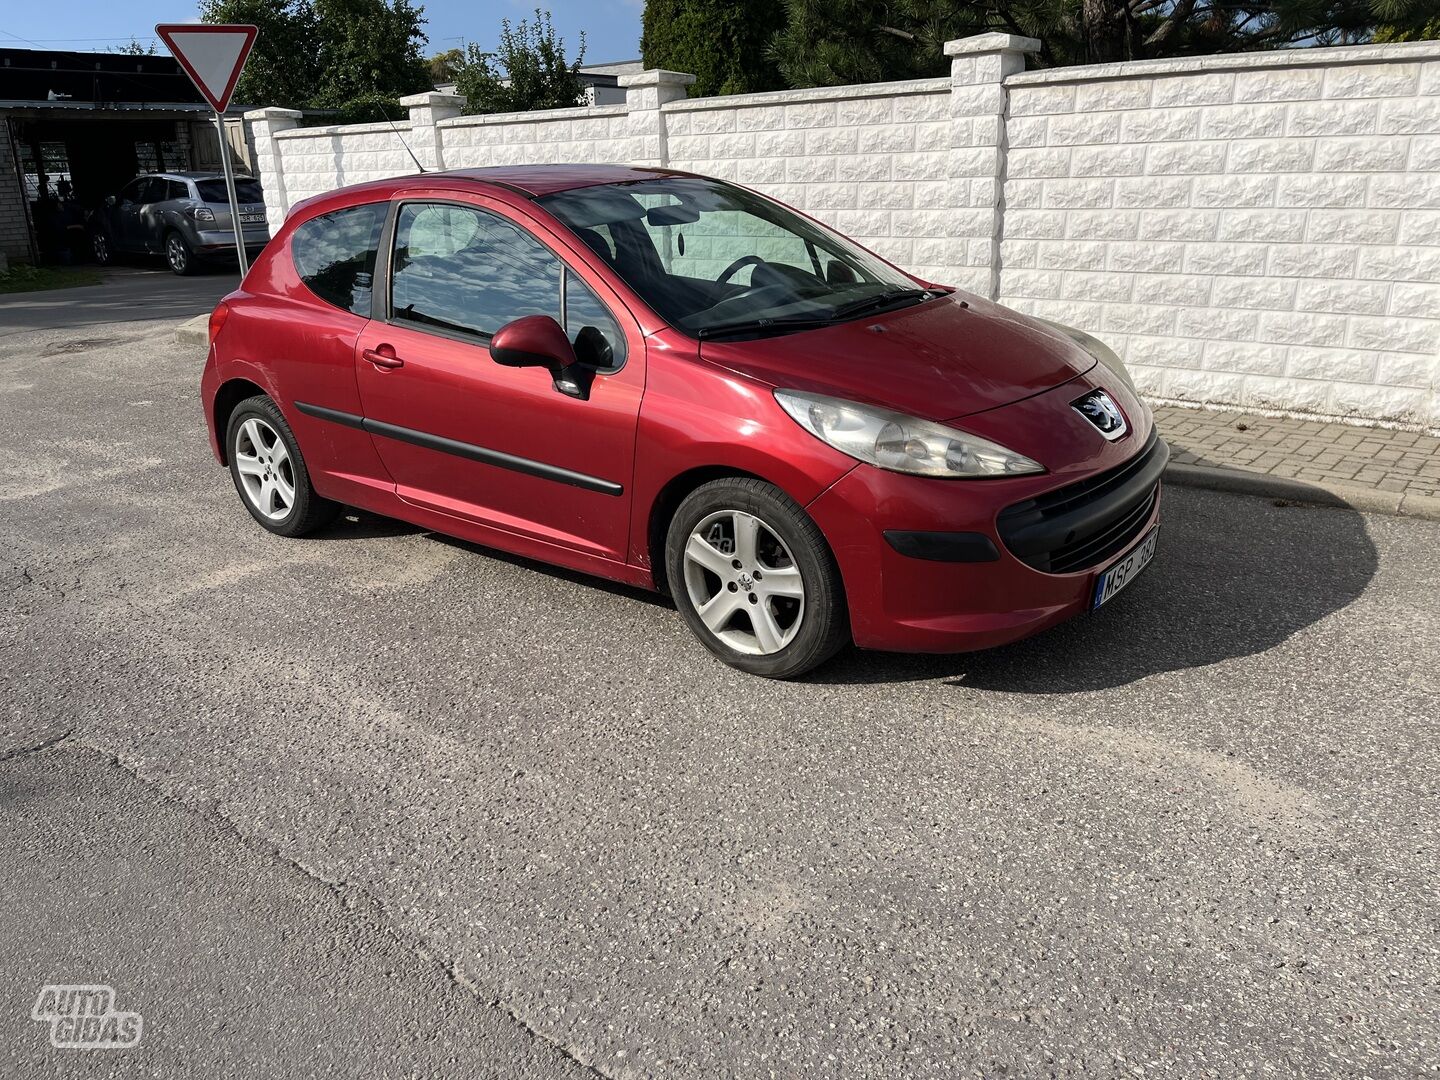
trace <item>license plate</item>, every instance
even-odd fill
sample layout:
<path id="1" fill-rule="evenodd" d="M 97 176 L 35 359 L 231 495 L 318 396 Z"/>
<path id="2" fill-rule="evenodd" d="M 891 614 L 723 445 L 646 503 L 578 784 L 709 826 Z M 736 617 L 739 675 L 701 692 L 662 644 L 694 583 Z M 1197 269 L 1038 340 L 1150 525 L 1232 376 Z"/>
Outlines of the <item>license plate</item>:
<path id="1" fill-rule="evenodd" d="M 263 223 L 266 219 L 265 214 L 255 213 L 246 213 L 240 215 L 241 224 L 256 224 Z"/>
<path id="2" fill-rule="evenodd" d="M 1136 578 L 1155 556 L 1158 540 L 1158 525 L 1149 531 L 1142 539 L 1127 552 L 1121 556 L 1097 577 L 1092 600 L 1092 610 L 1097 609 L 1110 600 Z"/>

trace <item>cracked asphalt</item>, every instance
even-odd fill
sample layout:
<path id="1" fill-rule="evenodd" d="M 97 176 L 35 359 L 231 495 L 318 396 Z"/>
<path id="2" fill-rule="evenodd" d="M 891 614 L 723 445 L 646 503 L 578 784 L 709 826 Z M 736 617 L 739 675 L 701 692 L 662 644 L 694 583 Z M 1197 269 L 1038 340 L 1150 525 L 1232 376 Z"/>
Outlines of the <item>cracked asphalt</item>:
<path id="1" fill-rule="evenodd" d="M 0 822 L 0 1050 L 13 1076 L 979 1077 L 1422 1077 L 1440 1062 L 1440 902 L 1436 896 L 1440 687 L 1440 524 L 1170 488 L 1158 562 L 1106 610 L 1005 650 L 954 658 L 845 653 L 806 683 L 763 683 L 714 663 L 662 600 L 359 514 L 312 540 L 283 541 L 254 526 L 208 451 L 196 400 L 200 352 L 173 344 L 170 320 L 11 332 L 0 340 Z M 146 1023 L 138 1048 L 89 1053 L 54 1049 L 29 1009 L 44 982 L 107 983 Z"/>

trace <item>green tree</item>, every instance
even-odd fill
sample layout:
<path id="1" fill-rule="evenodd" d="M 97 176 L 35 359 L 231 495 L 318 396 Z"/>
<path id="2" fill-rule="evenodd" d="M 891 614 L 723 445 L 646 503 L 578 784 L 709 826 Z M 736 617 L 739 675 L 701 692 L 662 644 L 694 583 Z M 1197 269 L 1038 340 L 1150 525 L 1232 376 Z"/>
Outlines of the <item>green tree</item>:
<path id="1" fill-rule="evenodd" d="M 1374 0 L 1374 9 L 1383 24 L 1377 28 L 1374 37 L 1377 42 L 1396 42 L 1440 39 L 1440 12 L 1434 0 Z"/>
<path id="2" fill-rule="evenodd" d="M 414 7 L 409 0 L 312 0 L 317 30 L 317 60 L 319 73 L 312 100 L 317 107 L 343 108 L 360 99 L 393 99 L 430 89 L 429 67 L 421 49 L 426 40 L 422 9 Z"/>
<path id="3" fill-rule="evenodd" d="M 156 55 L 157 51 L 157 42 L 152 38 L 147 45 L 132 36 L 129 42 L 123 45 L 108 47 L 107 52 L 125 55 L 142 56 Z"/>
<path id="4" fill-rule="evenodd" d="M 647 0 L 642 17 L 641 52 L 645 68 L 661 68 L 695 74 L 696 82 L 689 88 L 692 96 L 755 92 L 782 88 L 786 85 L 767 47 L 770 40 L 785 24 L 786 8 L 774 0 Z"/>
<path id="5" fill-rule="evenodd" d="M 993 30 L 1040 39 L 1040 62 L 1046 66 L 1352 43 L 1368 40 L 1386 23 L 1395 23 L 1398 32 L 1423 35 L 1426 19 L 1434 19 L 1434 0 L 887 0 L 785 0 L 785 25 L 771 40 L 770 53 L 788 84 L 797 87 L 942 76 L 949 71 L 942 44 L 947 40 Z"/>
<path id="6" fill-rule="evenodd" d="M 253 105 L 337 109 L 343 121 L 394 119 L 399 111 L 398 97 L 430 88 L 429 69 L 422 50 L 425 42 L 423 10 L 404 0 L 200 0 L 201 20 L 213 23 L 252 23 L 260 30 L 236 92 L 236 101 Z"/>
<path id="7" fill-rule="evenodd" d="M 437 85 L 452 82 L 458 69 L 465 62 L 465 53 L 463 49 L 454 48 L 432 55 L 429 59 L 430 77 L 433 83 Z"/>
<path id="8" fill-rule="evenodd" d="M 318 71 L 316 56 L 317 27 L 313 7 L 305 0 L 200 0 L 199 11 L 203 22 L 252 24 L 258 27 L 258 35 L 236 89 L 235 100 L 245 105 L 301 108 L 310 106 Z"/>
<path id="9" fill-rule="evenodd" d="M 517 25 L 503 19 L 498 49 L 487 53 L 474 44 L 468 45 L 464 61 L 455 71 L 456 90 L 466 98 L 466 113 L 514 112 L 574 106 L 584 102 L 584 87 L 578 74 L 585 52 L 585 38 L 582 32 L 575 61 L 567 61 L 563 40 L 556 34 L 549 14 L 536 8 L 534 24 L 521 20 Z"/>

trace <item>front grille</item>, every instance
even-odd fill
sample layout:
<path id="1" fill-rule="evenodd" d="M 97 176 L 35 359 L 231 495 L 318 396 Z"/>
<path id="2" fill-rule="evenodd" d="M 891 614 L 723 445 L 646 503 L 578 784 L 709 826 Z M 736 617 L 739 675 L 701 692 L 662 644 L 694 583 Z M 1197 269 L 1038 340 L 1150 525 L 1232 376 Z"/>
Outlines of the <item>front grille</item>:
<path id="1" fill-rule="evenodd" d="M 1130 460 L 1103 473 L 1004 509 L 996 520 L 1001 539 L 1016 557 L 1033 568 L 1052 574 L 1072 573 L 1094 567 L 1123 550 L 1142 531 L 1158 499 L 1159 479 L 1170 454 L 1167 445 L 1153 431 L 1143 450 Z"/>

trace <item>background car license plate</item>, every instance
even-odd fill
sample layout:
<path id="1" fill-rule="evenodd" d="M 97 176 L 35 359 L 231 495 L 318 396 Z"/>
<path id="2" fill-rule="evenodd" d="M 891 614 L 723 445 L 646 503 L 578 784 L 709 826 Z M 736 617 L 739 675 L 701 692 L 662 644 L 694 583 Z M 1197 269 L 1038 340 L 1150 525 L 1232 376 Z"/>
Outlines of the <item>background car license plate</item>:
<path id="1" fill-rule="evenodd" d="M 1091 610 L 1099 608 L 1129 584 L 1152 560 L 1157 547 L 1159 526 L 1155 526 L 1140 541 L 1097 577 Z"/>
<path id="2" fill-rule="evenodd" d="M 241 219 L 242 224 L 257 224 L 265 221 L 265 215 L 256 213 L 242 213 Z"/>

